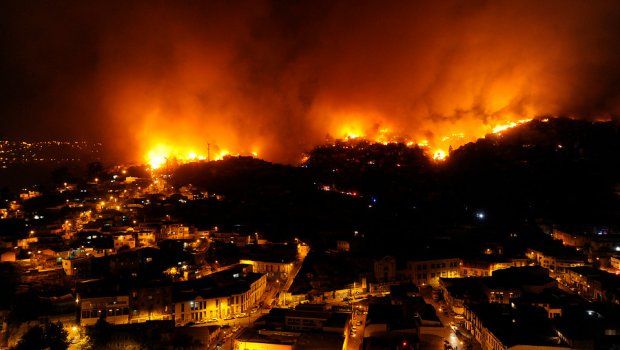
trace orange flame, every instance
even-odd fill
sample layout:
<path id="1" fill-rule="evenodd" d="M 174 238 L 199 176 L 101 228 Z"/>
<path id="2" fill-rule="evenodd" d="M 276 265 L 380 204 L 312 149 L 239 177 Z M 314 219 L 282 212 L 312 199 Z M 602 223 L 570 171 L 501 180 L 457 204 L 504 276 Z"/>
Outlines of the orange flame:
<path id="1" fill-rule="evenodd" d="M 445 160 L 447 155 L 446 155 L 445 151 L 441 150 L 436 150 L 433 155 L 433 159 L 437 161 L 441 161 Z"/>
<path id="2" fill-rule="evenodd" d="M 460 121 L 458 125 L 440 125 L 439 128 L 445 131 L 439 135 L 435 134 L 432 138 L 417 138 L 409 136 L 399 136 L 391 133 L 391 128 L 382 126 L 378 128 L 377 123 L 368 123 L 369 120 L 377 120 L 374 116 L 360 117 L 356 123 L 350 121 L 335 129 L 338 135 L 342 135 L 344 141 L 362 137 L 367 139 L 373 142 L 385 144 L 397 142 L 403 142 L 410 147 L 417 146 L 427 150 L 429 157 L 437 161 L 443 161 L 449 156 L 445 149 L 452 148 L 457 148 L 468 142 L 471 142 L 488 134 L 500 134 L 504 131 L 528 122 L 533 118 L 523 118 L 514 120 L 514 116 L 508 115 L 503 117 L 496 117 L 493 121 L 486 123 L 482 123 L 478 120 Z"/>
<path id="3" fill-rule="evenodd" d="M 392 133 L 393 128 L 376 121 L 376 116 L 365 116 L 360 114 L 354 117 L 340 118 L 333 118 L 337 120 L 346 120 L 339 125 L 335 125 L 333 135 L 340 136 L 340 140 L 345 141 L 363 138 L 373 142 L 385 144 L 402 142 L 411 147 L 420 147 L 427 150 L 429 157 L 437 161 L 444 161 L 448 156 L 446 149 L 455 148 L 489 134 L 500 134 L 509 129 L 528 122 L 533 118 L 523 118 L 515 120 L 510 116 L 503 118 L 498 118 L 486 124 L 472 121 L 459 123 L 458 125 L 440 125 L 440 129 L 445 129 L 444 133 L 418 138 L 410 136 L 402 136 Z M 150 165 L 151 169 L 158 169 L 170 162 L 175 163 L 182 163 L 206 160 L 220 160 L 229 155 L 240 155 L 241 153 L 234 153 L 229 150 L 212 145 L 203 148 L 178 145 L 171 143 L 154 143 L 145 156 L 146 163 Z M 242 153 L 249 156 L 258 157 L 258 152 L 256 146 L 248 152 Z"/>

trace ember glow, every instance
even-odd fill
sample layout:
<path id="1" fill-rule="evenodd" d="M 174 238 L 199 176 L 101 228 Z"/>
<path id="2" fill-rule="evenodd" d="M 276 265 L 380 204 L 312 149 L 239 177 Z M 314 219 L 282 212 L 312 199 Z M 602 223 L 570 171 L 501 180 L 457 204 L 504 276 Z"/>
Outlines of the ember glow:
<path id="1" fill-rule="evenodd" d="M 444 136 L 435 138 L 433 142 L 426 139 L 417 140 L 407 135 L 397 135 L 392 133 L 388 127 L 378 128 L 363 128 L 364 120 L 361 116 L 358 122 L 349 122 L 341 127 L 337 128 L 336 136 L 329 137 L 343 141 L 359 139 L 365 139 L 369 141 L 386 145 L 390 143 L 404 143 L 410 147 L 416 146 L 426 149 L 428 156 L 436 161 L 444 161 L 448 156 L 447 149 L 456 148 L 468 142 L 472 142 L 489 134 L 498 134 L 509 129 L 533 120 L 530 118 L 504 122 L 499 124 L 476 126 L 473 132 L 469 133 L 461 131 Z M 145 162 L 153 169 L 159 169 L 166 163 L 174 164 L 208 160 L 215 161 L 220 160 L 229 155 L 237 156 L 241 155 L 258 157 L 258 151 L 245 151 L 233 153 L 225 149 L 220 150 L 217 146 L 211 146 L 206 150 L 197 146 L 192 148 L 158 144 L 146 153 Z M 301 164 L 305 161 L 302 157 Z"/>
<path id="2" fill-rule="evenodd" d="M 496 134 L 514 127 L 528 122 L 532 120 L 533 119 L 520 119 L 522 120 L 512 121 L 505 124 L 498 125 L 493 128 L 492 133 Z"/>
<path id="3" fill-rule="evenodd" d="M 578 118 L 616 118 L 620 113 L 620 67 L 620 25 L 620 2 L 612 0 L 589 2 L 565 0 L 535 1 L 414 1 L 366 2 L 303 0 L 293 2 L 266 0 L 239 2 L 137 1 L 126 7 L 114 2 L 37 3 L 24 1 L 7 4 L 0 13 L 1 80 L 5 88 L 1 98 L 2 134 L 24 139 L 52 135 L 103 142 L 110 159 L 146 162 L 157 168 L 170 161 L 215 160 L 227 154 L 253 155 L 275 162 L 298 163 L 302 153 L 327 140 L 365 138 L 382 143 L 399 142 L 427 147 L 430 158 L 490 133 L 498 133 L 538 116 L 554 115 Z"/>
<path id="4" fill-rule="evenodd" d="M 440 137 L 438 136 L 431 141 L 427 139 L 417 139 L 412 136 L 404 134 L 398 135 L 392 133 L 388 127 L 380 128 L 374 125 L 374 130 L 370 127 L 364 128 L 364 119 L 361 118 L 357 123 L 350 123 L 338 129 L 340 133 L 337 139 L 345 141 L 361 138 L 377 143 L 385 144 L 401 142 L 410 147 L 417 146 L 426 149 L 429 157 L 437 161 L 444 161 L 448 156 L 447 150 L 451 148 L 454 149 L 459 147 L 466 143 L 471 142 L 490 134 L 501 134 L 502 132 L 530 121 L 534 118 L 523 118 L 514 120 L 506 119 L 501 122 L 497 122 L 487 124 L 481 123 L 476 123 L 472 125 L 462 125 L 453 130 L 460 130 Z M 413 130 L 411 134 L 416 134 Z M 357 125 L 353 128 L 351 125 Z"/>
<path id="5" fill-rule="evenodd" d="M 207 159 L 203 155 L 199 155 L 193 151 L 182 151 L 167 145 L 158 144 L 148 152 L 145 158 L 146 163 L 153 169 L 158 169 L 169 162 L 187 162 Z"/>

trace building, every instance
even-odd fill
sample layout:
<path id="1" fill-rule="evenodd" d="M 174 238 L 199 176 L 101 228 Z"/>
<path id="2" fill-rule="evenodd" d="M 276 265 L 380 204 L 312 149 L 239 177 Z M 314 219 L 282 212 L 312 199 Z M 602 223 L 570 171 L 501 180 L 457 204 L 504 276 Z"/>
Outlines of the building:
<path id="1" fill-rule="evenodd" d="M 395 305 L 380 303 L 371 303 L 368 308 L 368 312 L 365 323 L 363 338 L 363 348 L 396 349 L 419 349 L 420 343 L 420 320 L 427 317 L 419 317 L 419 314 L 414 317 L 407 310 L 406 305 L 402 304 Z M 406 343 L 408 347 L 402 346 Z M 436 314 L 432 313 L 436 319 Z"/>
<path id="2" fill-rule="evenodd" d="M 439 278 L 456 278 L 460 277 L 459 269 L 460 265 L 460 259 L 456 258 L 439 258 L 437 259 L 429 259 L 410 261 L 407 262 L 407 268 L 408 272 L 411 277 L 411 282 L 419 286 L 430 285 L 434 287 L 439 287 Z"/>
<path id="3" fill-rule="evenodd" d="M 182 224 L 167 224 L 161 226 L 160 231 L 160 239 L 195 239 L 195 235 L 191 232 L 189 227 Z"/>
<path id="4" fill-rule="evenodd" d="M 164 285 L 152 285 L 136 286 L 129 289 L 129 296 L 130 314 L 129 319 L 130 323 L 139 323 L 157 320 L 172 320 L 172 290 L 170 285 L 162 284 Z"/>
<path id="5" fill-rule="evenodd" d="M 260 261 L 243 259 L 238 262 L 241 264 L 252 265 L 255 272 L 265 274 L 270 278 L 279 278 L 284 280 L 289 277 L 294 265 L 292 261 L 283 261 L 276 258 L 271 261 Z"/>
<path id="6" fill-rule="evenodd" d="M 547 311 L 548 317 L 550 319 L 557 319 L 563 316 L 565 310 L 569 310 L 575 306 L 586 303 L 584 299 L 574 293 L 566 292 L 558 288 L 548 289 L 539 294 L 528 294 L 523 296 L 517 300 L 513 301 L 517 304 L 526 304 L 543 308 Z"/>
<path id="7" fill-rule="evenodd" d="M 66 275 L 71 277 L 77 279 L 89 278 L 91 273 L 92 259 L 91 257 L 72 257 L 62 258 L 62 266 L 64 271 Z"/>
<path id="8" fill-rule="evenodd" d="M 596 301 L 611 302 L 616 304 L 620 303 L 620 276 L 601 270 L 584 266 L 582 267 L 576 267 L 568 269 L 565 280 L 571 289 L 588 299 Z"/>
<path id="9" fill-rule="evenodd" d="M 335 350 L 345 350 L 345 344 L 344 337 L 338 334 L 307 332 L 298 332 L 249 328 L 245 328 L 240 334 L 235 337 L 233 348 L 241 350 L 312 350 L 316 349 Z"/>
<path id="10" fill-rule="evenodd" d="M 337 243 L 337 248 L 336 246 L 337 251 L 342 252 L 349 252 L 350 250 L 350 243 L 347 241 L 342 240 L 338 240 Z"/>
<path id="11" fill-rule="evenodd" d="M 154 231 L 146 230 L 140 230 L 136 232 L 134 232 L 134 236 L 136 237 L 137 245 L 141 247 L 154 246 L 156 245 L 156 236 Z"/>
<path id="12" fill-rule="evenodd" d="M 231 318 L 249 313 L 252 306 L 258 303 L 266 288 L 266 275 L 252 272 L 252 266 L 239 264 L 231 268 L 217 272 L 200 279 L 176 283 L 172 287 L 173 292 L 172 301 L 172 312 L 175 324 L 182 325 L 192 322 L 202 322 L 214 319 Z"/>
<path id="13" fill-rule="evenodd" d="M 123 251 L 118 254 L 111 255 L 109 258 L 109 271 L 116 275 L 129 275 L 134 277 L 157 274 L 162 269 L 161 260 L 162 253 L 161 255 L 160 249 L 153 247 L 145 247 L 141 248 Z"/>
<path id="14" fill-rule="evenodd" d="M 579 233 L 573 229 L 569 231 L 568 229 L 562 228 L 558 228 L 554 227 L 552 232 L 552 236 L 554 239 L 562 241 L 564 245 L 570 246 L 580 250 L 584 248 L 589 241 L 588 234 L 585 232 L 580 231 Z"/>
<path id="15" fill-rule="evenodd" d="M 555 332 L 545 310 L 541 308 L 523 305 L 515 308 L 505 304 L 482 304 L 466 304 L 464 313 L 465 327 L 481 345 L 482 350 L 536 349 L 543 350 L 567 350 L 571 349 Z"/>
<path id="16" fill-rule="evenodd" d="M 444 298 L 448 307 L 458 314 L 463 314 L 464 310 L 464 305 L 468 303 L 491 303 L 508 304 L 515 299 L 527 294 L 542 294 L 545 290 L 557 288 L 557 281 L 549 276 L 548 270 L 538 266 L 529 266 L 527 267 L 515 267 L 496 271 L 493 276 L 483 277 L 453 278 L 441 278 L 440 283 Z"/>
<path id="17" fill-rule="evenodd" d="M 101 318 L 105 319 L 109 324 L 125 324 L 129 323 L 129 296 L 119 291 L 118 295 L 100 296 L 89 294 L 78 295 L 76 302 L 78 302 L 80 306 L 80 326 L 90 326 L 95 325 L 97 321 Z"/>
<path id="18" fill-rule="evenodd" d="M 122 248 L 128 249 L 126 248 L 132 249 L 136 247 L 136 241 L 132 234 L 130 233 L 122 233 L 124 234 L 118 234 L 111 237 L 113 238 L 114 250 L 117 252 Z"/>
<path id="19" fill-rule="evenodd" d="M 249 244 L 253 241 L 254 236 L 249 234 L 242 234 L 234 232 L 211 232 L 209 236 L 210 240 L 214 242 L 218 242 L 222 243 L 233 244 L 240 247 L 245 246 Z"/>
<path id="20" fill-rule="evenodd" d="M 566 308 L 561 317 L 554 320 L 554 327 L 559 337 L 565 342 L 570 345 L 572 349 L 615 349 L 620 343 L 620 305 L 605 303 L 584 303 L 576 306 Z"/>
<path id="21" fill-rule="evenodd" d="M 491 276 L 494 271 L 507 268 L 527 266 L 530 261 L 526 258 L 506 258 L 498 256 L 492 256 L 484 255 L 476 259 L 463 259 L 460 264 L 459 273 L 461 277 L 478 277 Z"/>
<path id="22" fill-rule="evenodd" d="M 584 256 L 571 248 L 563 249 L 552 249 L 528 248 L 526 254 L 528 258 L 537 264 L 549 270 L 553 274 L 560 276 L 566 273 L 568 268 L 585 265 L 586 260 Z"/>
<path id="23" fill-rule="evenodd" d="M 375 280 L 380 283 L 385 282 L 391 282 L 396 280 L 397 261 L 394 257 L 390 256 L 384 256 L 384 257 L 373 262 L 373 268 Z"/>
<path id="24" fill-rule="evenodd" d="M 351 318 L 350 313 L 344 312 L 335 312 L 326 310 L 324 306 L 315 308 L 312 305 L 307 307 L 301 306 L 295 309 L 272 309 L 269 315 L 273 318 L 280 318 L 283 323 L 285 329 L 289 331 L 317 331 L 340 334 L 345 334 L 348 323 Z"/>
<path id="25" fill-rule="evenodd" d="M 298 246 L 286 244 L 265 244 L 263 245 L 253 245 L 240 248 L 240 256 L 241 254 L 240 264 L 245 264 L 252 265 L 254 272 L 259 273 L 266 274 L 267 278 L 275 280 L 278 279 L 285 280 L 289 277 L 298 258 Z"/>
<path id="26" fill-rule="evenodd" d="M 296 309 L 275 308 L 270 310 L 269 314 L 256 321 L 255 326 L 262 329 L 247 328 L 235 339 L 235 346 L 239 345 L 238 349 L 346 349 L 351 317 L 350 312 L 338 312 L 327 310 L 326 305 L 316 304 L 299 305 Z"/>

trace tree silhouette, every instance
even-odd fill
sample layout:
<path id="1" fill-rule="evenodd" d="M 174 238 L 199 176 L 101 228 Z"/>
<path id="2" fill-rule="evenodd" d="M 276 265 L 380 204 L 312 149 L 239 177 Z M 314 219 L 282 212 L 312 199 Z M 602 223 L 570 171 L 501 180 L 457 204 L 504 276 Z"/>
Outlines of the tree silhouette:
<path id="1" fill-rule="evenodd" d="M 47 349 L 54 350 L 65 350 L 69 347 L 68 332 L 63 327 L 62 322 L 52 323 L 49 322 L 43 325 L 39 325 L 29 329 L 22 337 L 13 350 Z"/>

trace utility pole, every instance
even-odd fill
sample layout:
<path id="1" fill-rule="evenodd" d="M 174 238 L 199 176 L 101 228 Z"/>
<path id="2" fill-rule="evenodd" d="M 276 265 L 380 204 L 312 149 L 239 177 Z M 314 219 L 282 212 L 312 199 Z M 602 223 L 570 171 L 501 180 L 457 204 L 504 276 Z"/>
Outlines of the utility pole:
<path id="1" fill-rule="evenodd" d="M 210 143 L 208 143 L 207 146 L 208 146 L 207 151 L 207 162 L 210 162 Z"/>

